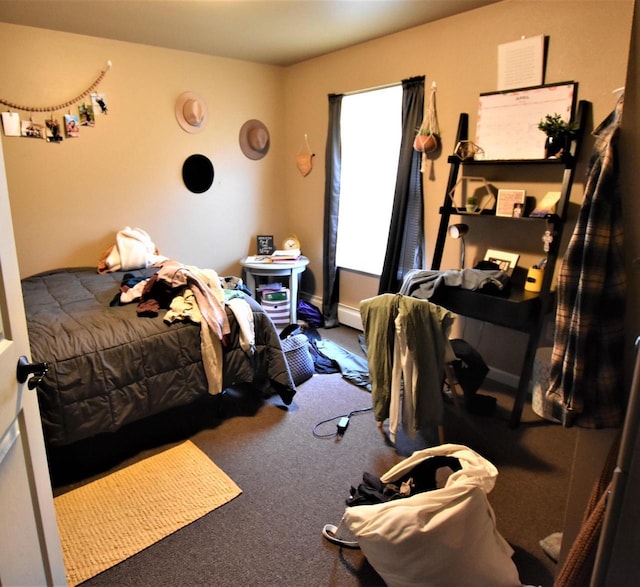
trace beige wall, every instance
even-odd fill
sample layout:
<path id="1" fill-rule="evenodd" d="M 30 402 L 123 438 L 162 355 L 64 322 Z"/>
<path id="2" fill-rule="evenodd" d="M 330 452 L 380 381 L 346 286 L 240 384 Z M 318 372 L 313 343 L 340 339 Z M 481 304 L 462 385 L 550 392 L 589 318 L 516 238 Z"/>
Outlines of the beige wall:
<path id="1" fill-rule="evenodd" d="M 545 82 L 550 83 L 571 80 L 579 81 L 579 98 L 593 102 L 592 122 L 598 124 L 616 104 L 611 91 L 625 84 L 633 5 L 632 1 L 586 1 L 508 0 L 406 31 L 288 68 L 285 77 L 286 140 L 291 158 L 306 132 L 316 147 L 316 170 L 306 178 L 300 178 L 292 167 L 287 169 L 287 192 L 291 195 L 292 226 L 302 239 L 319 283 L 322 243 L 319 237 L 320 226 L 307 222 L 310 215 L 323 218 L 324 146 L 328 110 L 327 93 L 341 93 L 393 83 L 412 76 L 425 75 L 427 95 L 433 81 L 437 82 L 437 108 L 443 143 L 443 154 L 433 162 L 432 178 L 425 178 L 427 259 L 430 264 L 439 220 L 438 208 L 442 203 L 448 176 L 447 154 L 454 150 L 459 112 L 470 113 L 470 134 L 474 134 L 477 97 L 480 93 L 495 90 L 497 82 L 497 46 L 521 37 L 543 34 L 550 37 Z M 460 318 L 458 333 L 477 346 L 490 365 L 511 373 L 518 373 L 526 343 L 525 336 L 502 328 Z M 341 272 L 341 302 L 356 308 L 360 300 L 377 292 L 377 279 Z M 509 248 L 509 238 L 501 242 L 498 233 L 488 234 L 476 224 L 467 237 L 467 267 L 483 255 L 489 237 L 496 248 Z M 585 165 L 592 143 L 587 136 L 572 196 L 573 220 L 582 196 Z M 442 268 L 458 267 L 458 242 L 447 245 Z M 542 255 L 541 241 L 535 240 L 530 258 L 538 260 Z M 534 193 L 545 193 L 547 188 L 545 184 L 534 188 Z M 371 148 L 375 148 L 374 124 L 372 120 Z M 374 210 L 363 210 L 363 221 Z M 570 225 L 565 231 L 567 238 L 571 232 Z"/>
<path id="2" fill-rule="evenodd" d="M 62 144 L 2 136 L 21 273 L 27 275 L 55 267 L 75 265 L 96 265 L 101 254 L 113 241 L 116 231 L 129 224 L 146 229 L 164 254 L 196 266 L 216 268 L 221 274 L 239 273 L 238 259 L 254 250 L 255 234 L 268 233 L 284 237 L 285 195 L 281 179 L 283 108 L 282 68 L 19 26 L 0 24 L 0 97 L 19 104 L 32 106 L 61 104 L 84 91 L 111 59 L 113 66 L 98 89 L 106 94 L 110 114 L 97 117 L 96 128 L 83 128 L 79 138 L 64 140 Z M 175 118 L 175 100 L 185 90 L 200 94 L 208 106 L 209 122 L 200 134 L 190 134 L 181 129 Z M 241 153 L 237 140 L 240 127 L 249 118 L 260 118 L 271 130 L 272 144 L 269 154 L 260 161 L 251 161 Z M 199 152 L 211 158 L 215 172 L 214 186 L 205 194 L 193 194 L 183 185 L 181 171 L 185 158 Z M 33 121 L 44 121 L 45 114 L 33 113 Z M 60 119 L 66 110 L 54 113 Z"/>
<path id="3" fill-rule="evenodd" d="M 83 91 L 110 59 L 114 63 L 99 89 L 107 94 L 110 113 L 92 129 L 83 129 L 81 137 L 55 145 L 19 138 L 2 137 L 22 276 L 64 265 L 94 265 L 117 231 L 127 224 L 147 229 L 163 253 L 186 263 L 215 268 L 222 274 L 239 274 L 238 258 L 253 251 L 256 233 L 274 234 L 279 242 L 289 231 L 297 234 L 311 263 L 303 278 L 303 291 L 322 296 L 322 226 L 324 199 L 324 157 L 329 93 L 342 93 L 391 83 L 416 75 L 426 75 L 427 91 L 434 80 L 438 87 L 437 102 L 444 154 L 433 162 L 433 178 L 425 181 L 427 253 L 432 253 L 448 171 L 445 154 L 453 150 L 459 112 L 470 112 L 470 132 L 474 131 L 477 94 L 496 89 L 498 44 L 541 33 L 550 37 L 546 82 L 578 80 L 579 97 L 593 102 L 593 122 L 600 122 L 613 107 L 612 89 L 625 85 L 633 0 L 507 0 L 286 68 L 282 68 L 0 23 L 0 98 L 31 105 L 60 103 Z M 511 373 L 518 373 L 525 341 L 521 334 L 463 319 L 457 322 L 465 338 L 477 346 L 489 364 Z M 199 93 L 206 100 L 210 116 L 208 126 L 201 134 L 186 134 L 175 121 L 174 106 L 177 96 L 188 89 Z M 269 155 L 257 163 L 242 156 L 237 143 L 238 130 L 247 118 L 261 118 L 270 129 L 272 144 Z M 210 156 L 217 172 L 212 190 L 200 195 L 189 193 L 181 181 L 182 162 L 194 152 Z M 357 309 L 360 299 L 376 294 L 378 281 L 358 274 L 342 274 L 343 302 Z M 295 167 L 295 156 L 303 147 L 305 133 L 315 155 L 312 173 L 304 178 Z M 578 205 L 581 200 L 584 168 L 590 144 L 587 140 L 572 199 Z M 468 237 L 467 263 L 471 263 L 487 246 Z M 446 248 L 443 267 L 456 267 L 457 244 Z"/>

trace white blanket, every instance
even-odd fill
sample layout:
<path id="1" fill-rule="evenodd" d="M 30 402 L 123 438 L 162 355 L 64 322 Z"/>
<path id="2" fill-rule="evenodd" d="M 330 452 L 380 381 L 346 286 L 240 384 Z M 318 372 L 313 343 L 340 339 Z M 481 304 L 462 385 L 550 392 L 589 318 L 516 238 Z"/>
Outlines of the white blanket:
<path id="1" fill-rule="evenodd" d="M 124 271 L 149 267 L 158 262 L 167 260 L 168 258 L 157 254 L 157 249 L 150 237 L 143 229 L 127 227 L 117 232 L 115 245 L 112 246 L 107 253 L 104 262 L 103 272 L 109 272 L 122 270 Z"/>

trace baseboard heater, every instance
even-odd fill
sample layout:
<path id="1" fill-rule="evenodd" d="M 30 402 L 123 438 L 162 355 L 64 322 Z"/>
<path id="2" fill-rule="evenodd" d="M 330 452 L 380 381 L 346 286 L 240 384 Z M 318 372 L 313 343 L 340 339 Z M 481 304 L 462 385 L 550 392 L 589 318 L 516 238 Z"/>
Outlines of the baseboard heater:
<path id="1" fill-rule="evenodd" d="M 343 304 L 338 304 L 338 320 L 340 324 L 362 331 L 363 331 L 362 321 L 359 309 Z M 487 378 L 516 389 L 518 387 L 519 377 L 520 376 L 489 366 L 489 371 Z M 310 302 L 320 308 L 322 307 L 322 299 L 313 295 Z"/>

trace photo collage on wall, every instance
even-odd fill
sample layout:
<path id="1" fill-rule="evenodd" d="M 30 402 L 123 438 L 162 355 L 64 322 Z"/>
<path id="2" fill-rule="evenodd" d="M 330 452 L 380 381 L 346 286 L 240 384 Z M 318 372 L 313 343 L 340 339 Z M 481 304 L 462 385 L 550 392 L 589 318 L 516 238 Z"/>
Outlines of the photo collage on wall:
<path id="1" fill-rule="evenodd" d="M 5 136 L 10 136 L 43 139 L 51 143 L 60 143 L 66 138 L 79 138 L 81 127 L 94 127 L 96 123 L 96 115 L 107 115 L 108 111 L 105 94 L 100 93 L 90 93 L 90 103 L 80 103 L 77 107 L 77 114 L 70 111 L 63 115 L 62 121 L 56 118 L 53 113 L 42 123 L 34 121 L 32 115 L 27 119 L 21 119 L 19 113 L 14 111 L 1 112 L 2 125 Z"/>

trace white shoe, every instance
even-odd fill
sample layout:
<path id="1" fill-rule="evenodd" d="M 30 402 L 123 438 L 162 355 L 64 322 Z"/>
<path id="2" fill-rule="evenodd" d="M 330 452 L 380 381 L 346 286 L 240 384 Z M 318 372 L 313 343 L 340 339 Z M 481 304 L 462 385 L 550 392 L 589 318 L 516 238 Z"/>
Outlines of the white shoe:
<path id="1" fill-rule="evenodd" d="M 357 541 L 352 541 L 343 539 L 338 536 L 339 532 L 338 533 L 339 528 L 334 525 L 330 524 L 326 524 L 323 528 L 322 533 L 325 538 L 332 543 L 341 546 L 349 548 L 358 549 L 360 548 Z"/>

